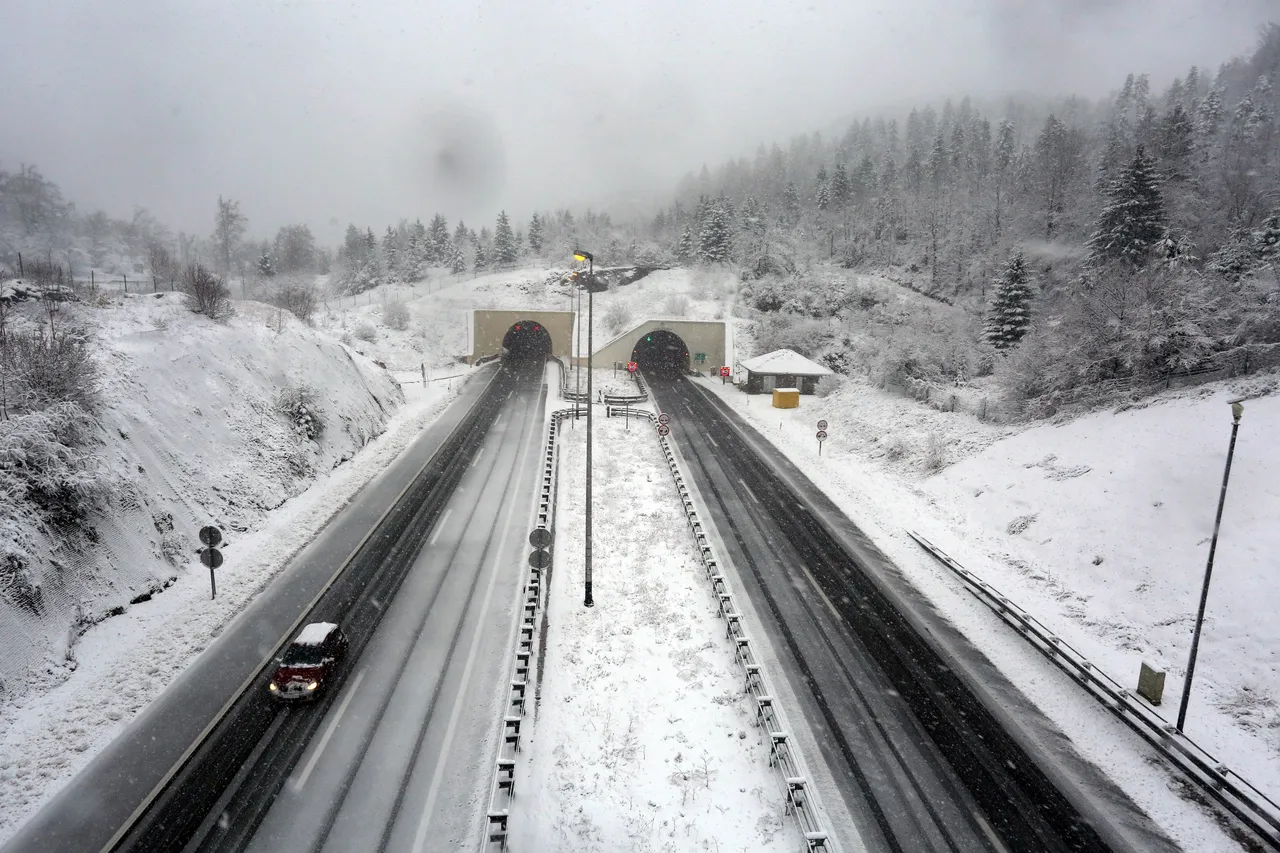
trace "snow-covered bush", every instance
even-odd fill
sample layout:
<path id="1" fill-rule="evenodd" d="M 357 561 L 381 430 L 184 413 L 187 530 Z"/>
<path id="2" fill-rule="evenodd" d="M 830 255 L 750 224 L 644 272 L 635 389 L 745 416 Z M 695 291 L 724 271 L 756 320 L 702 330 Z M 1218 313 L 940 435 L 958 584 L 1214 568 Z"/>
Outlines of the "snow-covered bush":
<path id="1" fill-rule="evenodd" d="M 72 401 L 85 410 L 92 410 L 98 402 L 98 367 L 92 356 L 90 336 L 86 330 L 66 320 L 59 324 L 51 323 L 49 328 L 28 323 L 0 326 L 0 401 L 0 417 L 23 411 L 36 411 L 54 403 Z"/>
<path id="2" fill-rule="evenodd" d="M 619 300 L 612 303 L 606 310 L 603 316 L 603 320 L 606 327 L 612 333 L 616 333 L 628 325 L 633 320 L 633 314 L 630 304 L 624 300 Z"/>
<path id="3" fill-rule="evenodd" d="M 674 317 L 681 317 L 687 315 L 689 307 L 689 299 L 683 294 L 677 293 L 673 293 L 668 295 L 664 303 L 664 313 L 669 316 Z"/>
<path id="4" fill-rule="evenodd" d="M 807 357 L 814 357 L 827 345 L 836 332 L 829 320 L 820 320 L 784 313 L 763 315 L 755 325 L 754 331 L 758 351 L 763 353 L 787 347 Z"/>
<path id="5" fill-rule="evenodd" d="M 405 302 L 397 299 L 386 303 L 383 309 L 383 318 L 386 325 L 391 328 L 400 331 L 404 331 L 408 329 L 411 317 L 408 307 Z"/>
<path id="6" fill-rule="evenodd" d="M 837 374 L 823 376 L 818 379 L 815 390 L 816 396 L 823 398 L 828 397 L 839 389 L 843 383 L 843 377 Z"/>
<path id="7" fill-rule="evenodd" d="M 107 477 L 89 446 L 94 420 L 75 402 L 63 401 L 43 409 L 0 420 L 0 595 L 29 611 L 39 613 L 42 608 L 38 577 L 32 569 L 36 561 L 33 525 L 68 536 L 80 533 L 91 535 L 84 522 L 89 513 L 100 504 L 109 489 Z"/>
<path id="8" fill-rule="evenodd" d="M 325 425 L 323 413 L 317 402 L 318 394 L 312 387 L 304 384 L 285 388 L 280 394 L 277 402 L 278 410 L 289 420 L 295 434 L 303 441 L 315 441 L 322 435 Z"/>
<path id="9" fill-rule="evenodd" d="M 180 281 L 181 288 L 187 296 L 188 306 L 193 312 L 201 314 L 215 320 L 225 319 L 233 313 L 230 290 L 223 279 L 199 264 L 191 264 L 183 271 Z"/>
<path id="10" fill-rule="evenodd" d="M 923 462 L 925 470 L 932 473 L 940 470 L 947 465 L 946 454 L 946 444 L 941 434 L 937 432 L 930 432 L 927 437 L 923 453 Z"/>
<path id="11" fill-rule="evenodd" d="M 311 326 L 318 303 L 318 294 L 314 283 L 301 276 L 295 275 L 276 276 L 275 286 L 272 295 L 272 303 L 278 307 L 287 310 L 304 323 Z"/>
<path id="12" fill-rule="evenodd" d="M 353 330 L 354 336 L 359 339 L 371 343 L 377 340 L 377 333 L 375 327 L 369 322 L 363 321 L 356 324 Z"/>

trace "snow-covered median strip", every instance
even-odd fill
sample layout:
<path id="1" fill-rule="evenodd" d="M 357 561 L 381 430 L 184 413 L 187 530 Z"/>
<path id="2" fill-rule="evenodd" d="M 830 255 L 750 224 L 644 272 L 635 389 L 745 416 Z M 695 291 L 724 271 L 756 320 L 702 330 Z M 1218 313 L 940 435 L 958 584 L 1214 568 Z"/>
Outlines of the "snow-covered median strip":
<path id="1" fill-rule="evenodd" d="M 795 825 L 785 819 L 783 794 L 769 767 L 768 734 L 758 728 L 727 639 L 661 451 L 652 437 L 614 418 L 597 418 L 594 488 L 593 609 L 583 607 L 585 426 L 561 432 L 557 537 L 548 608 L 548 646 L 541 694 L 517 769 L 520 791 L 513 803 L 510 829 L 513 849 L 548 851 L 716 850 L 795 851 L 804 847 Z"/>
<path id="2" fill-rule="evenodd" d="M 105 746 L 205 648 L 214 636 L 254 598 L 357 492 L 394 460 L 438 415 L 462 387 L 456 380 L 451 392 L 439 383 L 407 392 L 408 402 L 392 419 L 385 433 L 362 449 L 351 461 L 318 478 L 311 487 L 273 512 L 262 528 L 237 536 L 218 577 L 218 599 L 209 601 L 208 575 L 198 565 L 182 573 L 169 589 L 90 629 L 77 644 L 78 667 L 63 683 L 44 693 L 24 696 L 0 710 L 0 843 L 59 790 Z"/>

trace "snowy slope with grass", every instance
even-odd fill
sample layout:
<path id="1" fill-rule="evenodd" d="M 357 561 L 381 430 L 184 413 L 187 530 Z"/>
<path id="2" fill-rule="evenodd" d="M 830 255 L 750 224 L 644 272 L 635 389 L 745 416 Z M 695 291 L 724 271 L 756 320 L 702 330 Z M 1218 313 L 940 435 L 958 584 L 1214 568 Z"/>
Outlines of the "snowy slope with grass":
<path id="1" fill-rule="evenodd" d="M 320 476 L 348 460 L 383 429 L 404 398 L 398 386 L 385 371 L 293 319 L 270 329 L 274 312 L 256 303 L 238 303 L 238 316 L 219 324 L 188 311 L 180 294 L 113 296 L 67 309 L 60 322 L 84 324 L 95 340 L 100 404 L 90 437 L 88 466 L 104 487 L 102 503 L 87 519 L 88 533 L 57 538 L 31 505 L 11 523 L 34 591 L 28 597 L 6 599 L 0 609 L 0 638 L 6 651 L 0 667 L 4 698 L 12 700 L 33 683 L 57 683 L 76 667 L 75 642 L 86 627 L 127 609 L 136 599 L 157 593 L 188 572 L 199 544 L 194 535 L 202 524 L 217 524 L 233 541 Z"/>

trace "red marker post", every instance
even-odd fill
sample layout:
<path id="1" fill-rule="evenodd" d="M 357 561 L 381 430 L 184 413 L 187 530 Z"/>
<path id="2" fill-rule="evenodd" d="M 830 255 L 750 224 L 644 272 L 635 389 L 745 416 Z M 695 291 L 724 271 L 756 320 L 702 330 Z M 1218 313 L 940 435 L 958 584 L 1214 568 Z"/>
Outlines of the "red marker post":
<path id="1" fill-rule="evenodd" d="M 727 383 L 727 379 L 730 375 L 731 371 L 729 366 L 722 366 L 720 369 L 720 374 L 722 378 L 722 385 Z"/>

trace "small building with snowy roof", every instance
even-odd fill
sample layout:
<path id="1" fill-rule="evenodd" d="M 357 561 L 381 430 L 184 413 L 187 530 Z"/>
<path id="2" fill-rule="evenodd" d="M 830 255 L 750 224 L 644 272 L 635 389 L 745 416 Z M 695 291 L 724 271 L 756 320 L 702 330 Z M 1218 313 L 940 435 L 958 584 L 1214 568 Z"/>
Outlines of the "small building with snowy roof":
<path id="1" fill-rule="evenodd" d="M 742 361 L 739 366 L 745 374 L 744 390 L 751 394 L 771 393 L 775 388 L 796 388 L 803 394 L 815 394 L 818 380 L 823 376 L 831 375 L 834 371 L 789 349 L 781 349 Z"/>

